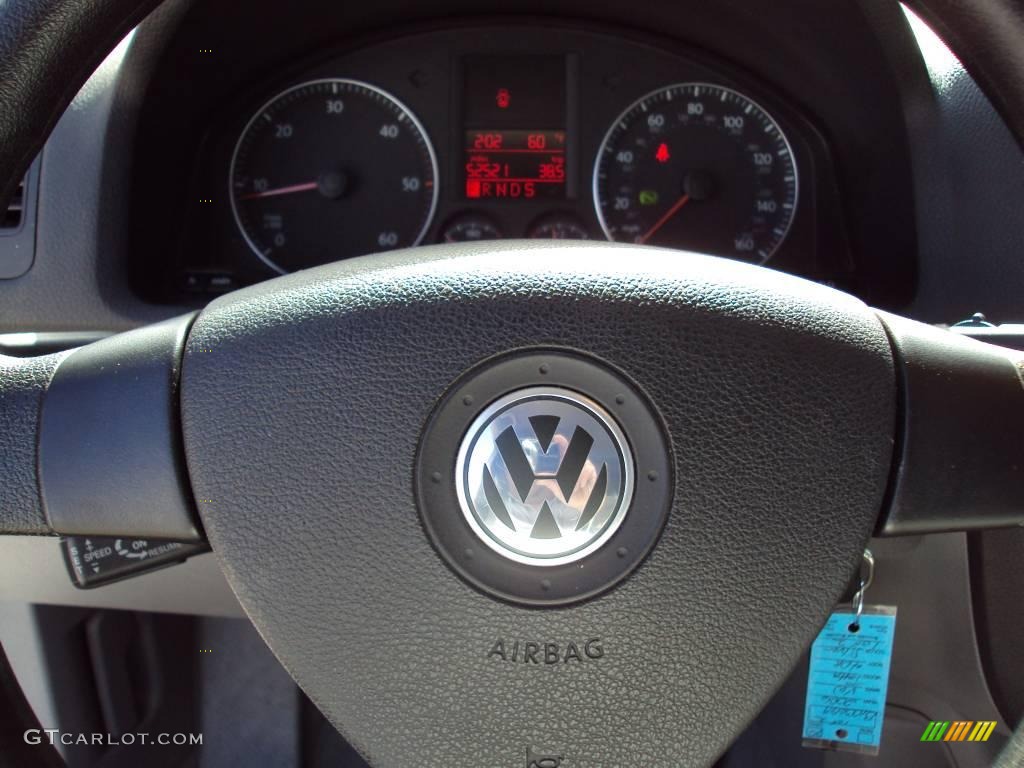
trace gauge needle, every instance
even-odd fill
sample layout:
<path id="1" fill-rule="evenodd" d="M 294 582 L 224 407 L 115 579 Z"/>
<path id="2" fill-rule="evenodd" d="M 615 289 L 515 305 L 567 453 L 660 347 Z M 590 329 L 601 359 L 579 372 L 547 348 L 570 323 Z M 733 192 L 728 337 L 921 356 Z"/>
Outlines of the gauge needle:
<path id="1" fill-rule="evenodd" d="M 243 195 L 238 199 L 245 200 L 263 198 L 314 190 L 319 186 L 318 182 L 314 181 L 313 182 L 303 183 L 256 192 Z"/>
<path id="2" fill-rule="evenodd" d="M 682 208 L 689 202 L 690 198 L 689 194 L 684 194 L 646 233 L 637 240 L 637 244 L 644 244 L 670 219 Z"/>

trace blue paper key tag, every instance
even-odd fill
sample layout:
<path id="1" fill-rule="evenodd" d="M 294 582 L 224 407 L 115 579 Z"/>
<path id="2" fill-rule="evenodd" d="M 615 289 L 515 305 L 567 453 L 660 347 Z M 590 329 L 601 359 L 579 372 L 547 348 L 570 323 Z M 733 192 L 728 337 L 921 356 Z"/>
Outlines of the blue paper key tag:
<path id="1" fill-rule="evenodd" d="M 803 729 L 803 746 L 871 754 L 877 754 L 880 746 L 896 619 L 896 607 L 865 605 L 859 618 L 854 608 L 843 607 L 834 611 L 811 648 L 809 674 Z"/>

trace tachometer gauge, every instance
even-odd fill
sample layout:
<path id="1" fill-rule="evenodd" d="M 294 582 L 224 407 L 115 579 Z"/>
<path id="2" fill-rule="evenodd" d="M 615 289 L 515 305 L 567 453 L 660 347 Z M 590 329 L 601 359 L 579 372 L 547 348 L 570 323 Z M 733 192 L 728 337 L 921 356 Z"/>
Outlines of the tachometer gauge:
<path id="1" fill-rule="evenodd" d="M 798 173 L 789 142 L 774 119 L 751 99 L 729 88 L 701 83 L 671 85 L 647 95 L 628 107 L 616 120 L 607 133 L 595 163 L 593 187 L 597 216 L 607 237 L 612 240 L 685 249 L 765 263 L 785 238 L 795 215 L 798 193 Z"/>
<path id="2" fill-rule="evenodd" d="M 422 240 L 431 222 L 437 202 L 437 161 L 427 135 L 416 117 L 394 97 L 369 84 L 347 79 L 324 79 L 299 84 L 281 93 L 262 106 L 250 120 L 236 146 L 230 169 L 230 199 L 236 221 L 248 245 L 270 268 L 282 273 L 353 256 L 415 245 Z"/>

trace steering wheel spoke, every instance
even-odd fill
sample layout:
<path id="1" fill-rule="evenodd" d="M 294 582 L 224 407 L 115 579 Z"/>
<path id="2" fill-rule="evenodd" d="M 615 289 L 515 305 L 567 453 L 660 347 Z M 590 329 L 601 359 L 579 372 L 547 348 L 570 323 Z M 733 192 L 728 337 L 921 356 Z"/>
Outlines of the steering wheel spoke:
<path id="1" fill-rule="evenodd" d="M 898 442 L 889 502 L 879 526 L 883 534 L 911 534 L 1024 525 L 1024 353 L 985 343 L 884 312 L 879 314 L 890 336 L 897 365 L 900 396 Z"/>
<path id="2" fill-rule="evenodd" d="M 0 533 L 44 535 L 53 532 L 42 509 L 38 479 L 37 450 L 41 410 L 47 385 L 64 354 L 53 354 L 34 358 L 0 357 L 0 485 L 3 489 L 3 498 L 0 504 Z"/>
<path id="3" fill-rule="evenodd" d="M 124 536 L 194 542 L 202 539 L 186 474 L 180 431 L 178 384 L 184 344 L 194 314 L 113 336 L 66 353 L 26 360 L 6 359 L 0 405 L 6 425 L 2 481 L 8 490 L 0 533 Z"/>

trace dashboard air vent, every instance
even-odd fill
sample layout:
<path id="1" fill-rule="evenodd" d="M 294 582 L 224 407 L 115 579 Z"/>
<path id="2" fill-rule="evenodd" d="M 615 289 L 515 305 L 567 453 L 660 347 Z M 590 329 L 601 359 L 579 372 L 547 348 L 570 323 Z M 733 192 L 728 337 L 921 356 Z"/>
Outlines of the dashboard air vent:
<path id="1" fill-rule="evenodd" d="M 37 157 L 15 191 L 6 207 L 0 206 L 0 280 L 12 279 L 21 276 L 31 268 L 35 256 L 37 205 L 40 176 L 40 158 Z"/>
<path id="2" fill-rule="evenodd" d="M 26 180 L 22 179 L 3 214 L 2 220 L 0 220 L 0 230 L 15 230 L 19 228 L 22 222 L 24 207 L 25 192 Z"/>

